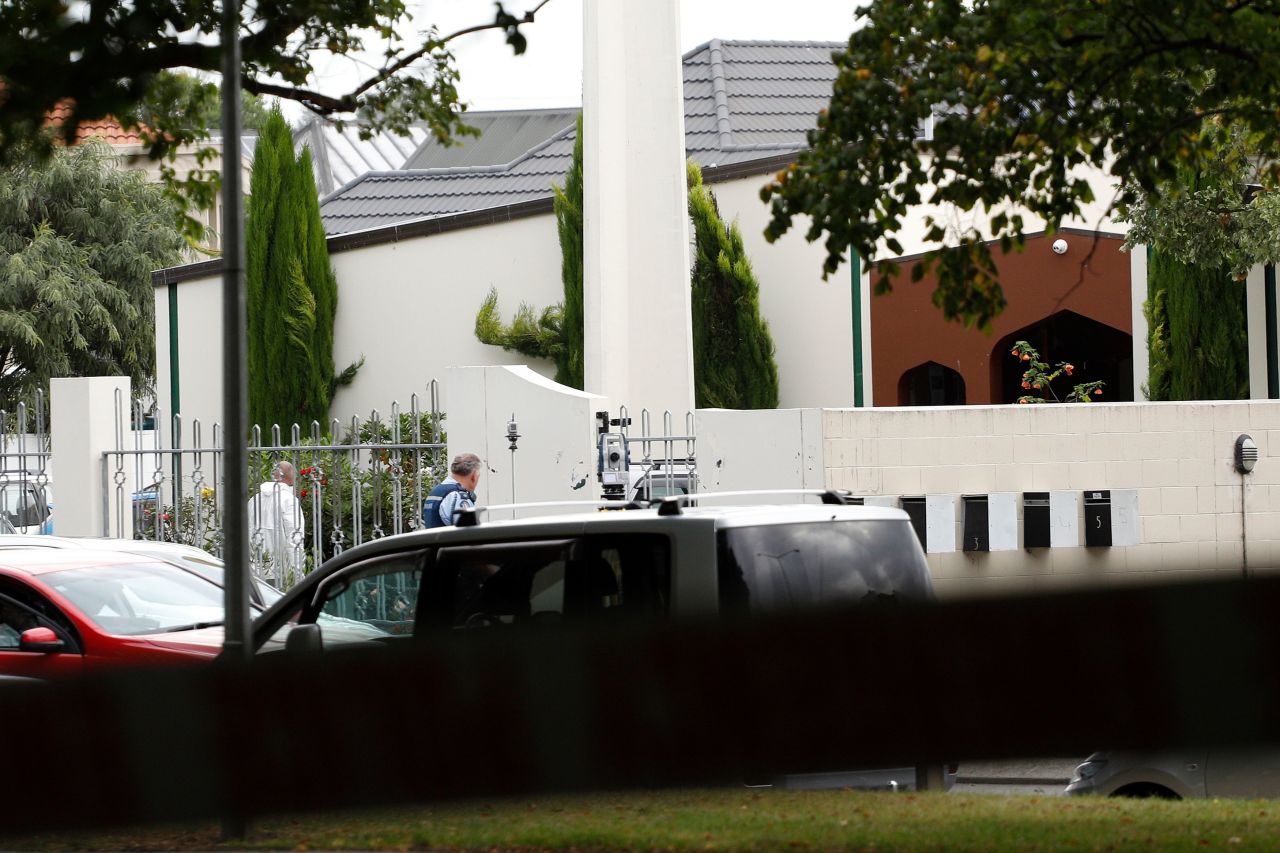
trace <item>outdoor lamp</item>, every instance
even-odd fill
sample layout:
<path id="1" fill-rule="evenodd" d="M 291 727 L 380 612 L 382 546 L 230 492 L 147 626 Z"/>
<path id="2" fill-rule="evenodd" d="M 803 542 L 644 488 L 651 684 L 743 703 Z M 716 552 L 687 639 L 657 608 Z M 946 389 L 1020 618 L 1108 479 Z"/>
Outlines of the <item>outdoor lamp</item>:
<path id="1" fill-rule="evenodd" d="M 1258 445 L 1248 434 L 1241 434 L 1236 440 L 1234 448 L 1234 462 L 1236 470 L 1243 475 L 1251 472 L 1255 466 L 1259 455 Z"/>

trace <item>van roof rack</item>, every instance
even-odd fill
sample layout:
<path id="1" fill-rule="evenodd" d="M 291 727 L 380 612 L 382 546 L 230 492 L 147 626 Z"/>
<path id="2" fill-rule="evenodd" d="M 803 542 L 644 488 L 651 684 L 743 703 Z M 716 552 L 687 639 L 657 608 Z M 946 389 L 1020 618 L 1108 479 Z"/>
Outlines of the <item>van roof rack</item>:
<path id="1" fill-rule="evenodd" d="M 460 527 L 480 526 L 482 513 L 494 511 L 570 507 L 582 509 L 613 510 L 639 509 L 645 507 L 641 504 L 633 501 L 607 500 L 579 500 L 577 501 L 553 501 L 514 503 L 472 507 L 459 511 L 455 526 Z"/>
<path id="2" fill-rule="evenodd" d="M 682 514 L 682 508 L 695 501 L 707 498 L 777 496 L 818 496 L 823 504 L 834 505 L 850 505 L 851 491 L 839 489 L 766 489 L 764 490 L 746 490 L 711 492 L 702 492 L 668 496 L 658 500 L 658 514 L 662 516 L 678 515 Z"/>

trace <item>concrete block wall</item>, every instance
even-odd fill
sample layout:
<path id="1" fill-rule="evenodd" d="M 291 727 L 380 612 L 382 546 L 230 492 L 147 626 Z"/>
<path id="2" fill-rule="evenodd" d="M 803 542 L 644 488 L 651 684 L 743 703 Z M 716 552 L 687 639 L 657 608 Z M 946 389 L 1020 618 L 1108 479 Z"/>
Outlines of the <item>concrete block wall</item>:
<path id="1" fill-rule="evenodd" d="M 1020 492 L 1133 488 L 1138 498 L 1138 543 L 1126 546 L 1085 548 L 1082 533 L 1076 547 L 984 552 L 959 551 L 962 514 L 956 513 L 956 551 L 928 555 L 939 595 L 1062 588 L 1081 585 L 1241 574 L 1246 556 L 1250 570 L 1262 573 L 1280 567 L 1280 457 L 1280 410 L 1280 401 L 1190 402 L 824 410 L 823 451 L 827 487 L 880 496 L 1018 492 L 1019 544 L 1022 531 Z M 1243 478 L 1233 468 L 1234 442 L 1242 432 L 1254 437 L 1261 457 L 1253 473 Z"/>

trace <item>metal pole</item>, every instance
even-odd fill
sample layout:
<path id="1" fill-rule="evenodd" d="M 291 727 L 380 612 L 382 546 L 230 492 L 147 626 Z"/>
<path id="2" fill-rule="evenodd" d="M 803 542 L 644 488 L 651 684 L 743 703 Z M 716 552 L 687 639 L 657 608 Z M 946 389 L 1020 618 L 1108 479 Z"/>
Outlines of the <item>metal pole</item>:
<path id="1" fill-rule="evenodd" d="M 245 247 L 242 229 L 243 201 L 241 172 L 240 45 L 240 0 L 223 0 L 222 40 L 222 123 L 223 145 L 222 191 L 223 337 L 223 421 L 225 432 L 225 478 L 221 496 L 224 512 L 225 611 L 224 664 L 234 669 L 248 666 L 252 656 L 248 591 L 247 488 L 247 390 L 245 382 L 247 372 L 245 274 Z M 242 838 L 247 832 L 247 818 L 235 801 L 235 793 L 230 793 L 222 822 L 223 838 Z M 224 708 L 223 714 L 241 714 L 245 709 Z M 241 756 L 241 761 L 232 764 L 244 764 L 248 756 Z"/>
<path id="2" fill-rule="evenodd" d="M 247 473 L 245 440 L 247 434 L 246 343 L 244 335 L 247 314 L 244 287 L 245 250 L 242 224 L 240 79 L 239 0 L 224 0 L 222 33 L 223 49 L 222 109 L 223 146 L 223 247 L 223 367 L 225 450 L 225 483 L 223 491 L 226 576 L 226 631 L 224 645 L 227 658 L 247 663 L 251 658 L 247 580 L 248 552 L 247 533 Z"/>
<path id="3" fill-rule="evenodd" d="M 520 437 L 518 430 L 518 426 L 513 412 L 510 420 L 507 426 L 507 437 L 511 454 L 511 500 L 512 504 L 516 504 L 515 454 L 517 449 L 517 442 Z M 516 511 L 513 507 L 512 512 L 512 518 L 516 518 Z"/>

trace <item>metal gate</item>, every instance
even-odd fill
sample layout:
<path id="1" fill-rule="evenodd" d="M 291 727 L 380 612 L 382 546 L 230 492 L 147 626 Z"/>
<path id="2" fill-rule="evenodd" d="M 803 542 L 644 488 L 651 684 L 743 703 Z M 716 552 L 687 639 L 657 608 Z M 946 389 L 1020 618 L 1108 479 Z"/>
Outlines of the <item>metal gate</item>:
<path id="1" fill-rule="evenodd" d="M 332 419 L 324 429 L 316 420 L 307 429 L 295 424 L 286 432 L 275 426 L 266 435 L 256 426 L 248 438 L 251 493 L 236 497 L 241 506 L 250 505 L 249 531 L 251 556 L 255 572 L 284 588 L 328 558 L 362 542 L 420 527 L 422 499 L 448 470 L 438 382 L 432 380 L 423 399 L 413 394 L 407 411 L 394 402 L 386 417 L 375 409 L 368 418 Z M 103 454 L 102 465 L 104 535 L 121 535 L 130 526 L 135 538 L 185 543 L 222 556 L 222 508 L 218 497 L 223 484 L 225 434 L 218 423 L 208 428 L 197 419 L 185 424 L 179 414 L 169 418 L 169 445 L 165 446 L 165 430 L 144 430 L 142 406 L 117 396 L 117 449 Z M 273 489 L 291 465 L 294 481 L 292 489 Z M 280 493 L 274 506 L 252 498 L 263 492 Z M 135 424 L 130 443 L 122 424 Z M 131 407 L 130 418 L 124 418 L 124 407 Z M 131 514 L 131 525 L 124 524 L 125 514 Z"/>
<path id="2" fill-rule="evenodd" d="M 49 434 L 47 430 L 45 397 L 43 391 L 36 391 L 33 407 L 19 402 L 12 412 L 0 408 L 0 532 L 47 533 L 52 532 Z"/>

